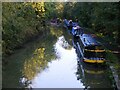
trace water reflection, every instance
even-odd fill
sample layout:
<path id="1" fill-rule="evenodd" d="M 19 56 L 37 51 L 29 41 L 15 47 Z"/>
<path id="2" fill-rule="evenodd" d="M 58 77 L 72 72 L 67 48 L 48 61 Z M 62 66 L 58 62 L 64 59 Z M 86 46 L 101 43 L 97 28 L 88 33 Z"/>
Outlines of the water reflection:
<path id="1" fill-rule="evenodd" d="M 76 72 L 75 74 L 77 67 L 77 56 L 75 52 L 75 49 L 70 46 L 66 41 L 64 37 L 65 36 L 60 36 L 62 37 L 59 37 L 55 45 L 54 46 L 55 51 L 56 55 L 59 58 L 57 58 L 51 62 L 48 63 L 48 68 L 44 71 L 36 75 L 36 76 L 32 81 L 32 87 L 35 88 L 82 88 L 84 87 L 82 83 L 79 82 L 76 78 Z"/>
<path id="2" fill-rule="evenodd" d="M 100 67 L 97 65 L 92 65 L 84 63 L 82 63 L 82 66 L 79 62 L 77 69 L 77 70 L 76 74 L 77 76 L 78 81 L 80 78 L 81 83 L 82 81 L 86 89 L 87 88 L 113 88 L 111 81 L 109 77 L 108 72 L 109 70 L 107 68 L 103 67 L 100 66 Z"/>
<path id="3" fill-rule="evenodd" d="M 28 59 L 30 60 L 25 60 L 23 71 L 22 70 L 23 75 L 25 75 L 29 80 L 33 79 L 33 78 L 36 74 L 38 72 L 45 68 L 46 64 L 47 66 L 47 61 L 45 60 L 44 55 L 45 48 L 37 48 L 33 54 L 32 58 Z"/>
<path id="4" fill-rule="evenodd" d="M 21 77 L 19 81 L 22 88 L 23 87 L 29 87 L 27 86 L 32 83 L 31 82 L 30 80 L 31 80 L 35 77 L 37 73 L 42 71 L 43 70 L 47 67 L 47 63 L 48 63 L 45 59 L 45 54 L 44 56 L 45 52 L 45 48 L 37 48 L 34 52 L 31 58 L 27 60 L 25 60 L 24 65 L 22 72 L 23 76 Z"/>
<path id="5" fill-rule="evenodd" d="M 56 36 L 57 38 L 60 37 L 61 34 L 62 36 L 63 32 L 63 31 L 59 29 L 58 28 L 53 26 L 54 27 L 50 27 L 50 32 L 51 34 Z"/>

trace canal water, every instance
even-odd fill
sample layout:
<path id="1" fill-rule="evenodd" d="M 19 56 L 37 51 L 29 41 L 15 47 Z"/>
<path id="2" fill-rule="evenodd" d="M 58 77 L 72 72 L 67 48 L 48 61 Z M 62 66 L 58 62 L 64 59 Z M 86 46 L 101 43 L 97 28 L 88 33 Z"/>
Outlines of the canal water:
<path id="1" fill-rule="evenodd" d="M 77 51 L 73 46 L 71 37 L 67 32 L 60 28 L 57 28 L 53 26 L 54 27 L 50 27 L 50 31 L 48 35 L 45 37 L 40 37 L 37 39 L 25 45 L 24 48 L 18 50 L 12 55 L 8 57 L 6 57 L 6 60 L 10 62 L 6 65 L 3 71 L 3 80 L 2 82 L 3 88 L 111 88 L 113 87 L 113 83 L 110 77 L 111 76 L 108 68 L 100 66 L 93 65 L 82 63 L 77 53 Z"/>

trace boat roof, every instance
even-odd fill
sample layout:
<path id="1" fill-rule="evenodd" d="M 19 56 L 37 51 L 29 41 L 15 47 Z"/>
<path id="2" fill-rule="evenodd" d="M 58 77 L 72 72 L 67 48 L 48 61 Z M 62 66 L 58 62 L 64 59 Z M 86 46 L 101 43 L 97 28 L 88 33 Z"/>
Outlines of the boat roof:
<path id="1" fill-rule="evenodd" d="M 101 46 L 100 42 L 99 42 L 94 38 L 93 38 L 91 34 L 83 34 L 80 38 L 81 40 L 85 47 L 86 46 Z"/>

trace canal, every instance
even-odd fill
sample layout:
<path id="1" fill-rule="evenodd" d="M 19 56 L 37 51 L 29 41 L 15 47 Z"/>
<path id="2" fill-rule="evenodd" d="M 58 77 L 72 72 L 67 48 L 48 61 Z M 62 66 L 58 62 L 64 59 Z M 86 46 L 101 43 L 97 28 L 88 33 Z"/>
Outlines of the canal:
<path id="1" fill-rule="evenodd" d="M 26 44 L 22 49 L 16 50 L 14 54 L 10 56 L 5 58 L 8 62 L 8 63 L 5 67 L 2 74 L 3 76 L 2 84 L 3 88 L 26 88 L 24 87 L 31 88 L 112 88 L 113 86 L 113 80 L 110 78 L 111 74 L 109 68 L 97 65 L 98 66 L 84 63 L 79 61 L 81 61 L 79 55 L 78 56 L 77 51 L 73 46 L 72 41 L 73 41 L 71 36 L 70 36 L 66 30 L 52 26 L 51 26 L 49 31 L 50 31 L 48 35 L 44 37 L 39 37 L 35 40 Z"/>

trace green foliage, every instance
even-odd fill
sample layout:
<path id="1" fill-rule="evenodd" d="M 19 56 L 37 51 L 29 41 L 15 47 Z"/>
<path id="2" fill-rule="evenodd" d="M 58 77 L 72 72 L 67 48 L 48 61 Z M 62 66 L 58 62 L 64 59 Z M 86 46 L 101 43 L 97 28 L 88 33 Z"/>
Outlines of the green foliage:
<path id="1" fill-rule="evenodd" d="M 32 37 L 37 35 L 38 33 L 39 32 L 44 30 L 43 28 L 42 30 L 38 27 L 43 27 L 41 23 L 42 21 L 41 17 L 43 17 L 44 13 L 44 9 L 43 7 L 44 3 L 40 2 L 42 3 L 3 3 L 2 6 L 2 24 L 3 28 L 2 32 L 3 46 L 3 54 L 9 53 L 8 54 L 13 52 L 14 48 L 21 46 L 21 45 Z M 40 12 L 39 13 L 39 17 L 38 15 L 37 13 L 36 15 L 36 11 Z M 43 8 L 38 8 L 41 6 Z"/>
<path id="2" fill-rule="evenodd" d="M 45 5 L 45 15 L 47 19 L 59 17 L 59 18 L 63 18 L 63 11 L 64 7 L 63 4 L 65 3 L 59 2 L 53 2 L 49 3 L 51 2 L 46 2 Z"/>
<path id="3" fill-rule="evenodd" d="M 119 10 L 120 6 L 119 3 L 112 2 L 108 3 L 97 3 L 99 2 L 93 3 L 89 2 L 85 3 L 81 2 L 50 2 L 52 3 L 44 2 L 24 3 L 20 3 L 16 2 L 18 3 L 3 3 L 2 6 L 2 23 L 3 28 L 2 32 L 3 40 L 3 53 L 10 53 L 15 49 L 13 48 L 18 47 L 21 45 L 29 39 L 34 36 L 40 32 L 46 31 L 43 29 L 46 25 L 46 21 L 50 20 L 52 18 L 60 18 L 65 19 L 63 18 L 72 19 L 74 22 L 76 18 L 80 21 L 79 22 L 80 26 L 84 27 L 89 28 L 98 34 L 98 35 L 107 36 L 111 37 L 114 42 L 119 42 L 119 38 L 120 34 L 119 29 L 119 22 L 120 24 L 119 17 L 120 19 Z"/>
<path id="4" fill-rule="evenodd" d="M 64 8 L 63 15 L 65 18 L 75 20 L 76 17 L 79 21 L 80 26 L 88 28 L 90 28 L 95 32 L 99 34 L 100 33 L 101 33 L 105 36 L 107 36 L 107 35 L 112 38 L 113 38 L 115 42 L 118 42 L 119 40 L 119 26 L 120 20 L 119 22 L 120 17 L 119 12 L 120 4 L 116 2 L 117 3 L 113 2 L 105 3 L 106 2 L 102 3 L 97 3 L 99 2 L 93 3 L 89 2 L 85 3 L 77 2 L 76 3 L 68 2 L 69 3 L 64 3 Z"/>

